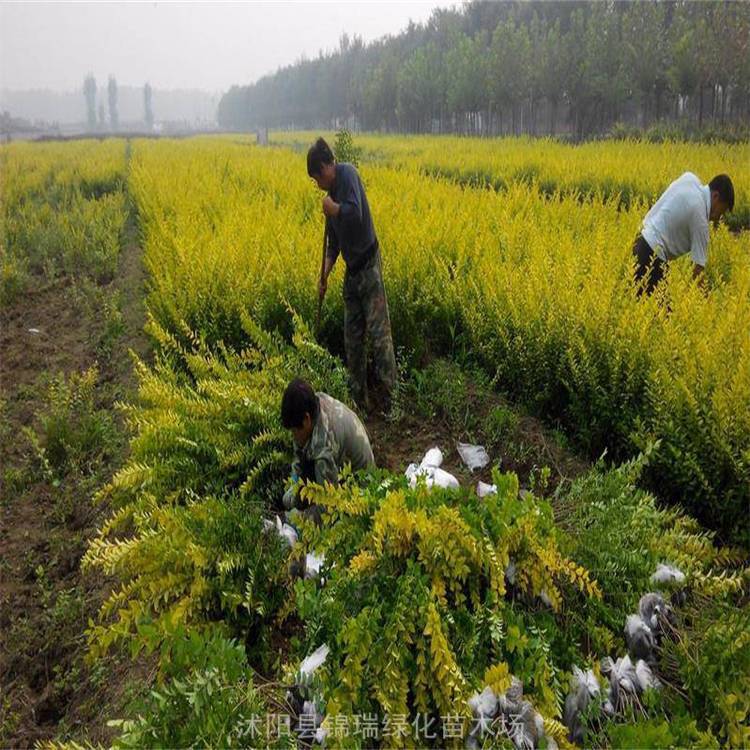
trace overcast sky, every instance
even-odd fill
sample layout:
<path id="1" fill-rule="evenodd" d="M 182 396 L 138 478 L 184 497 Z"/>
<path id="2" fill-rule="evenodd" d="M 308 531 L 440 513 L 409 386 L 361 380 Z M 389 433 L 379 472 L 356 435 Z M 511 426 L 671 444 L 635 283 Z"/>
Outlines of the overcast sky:
<path id="1" fill-rule="evenodd" d="M 46 88 L 61 91 L 80 90 L 84 76 L 91 71 L 100 82 L 113 74 L 120 85 L 142 86 L 147 80 L 156 88 L 196 88 L 222 92 L 234 84 L 246 84 L 284 64 L 292 63 L 302 55 L 315 56 L 319 50 L 336 48 L 341 33 L 358 34 L 368 41 L 403 29 L 410 20 L 425 21 L 435 7 L 455 4 L 430 0 L 410 0 L 406 2 L 152 2 L 134 3 L 8 2 L 0 1 L 0 87 L 11 89 Z"/>

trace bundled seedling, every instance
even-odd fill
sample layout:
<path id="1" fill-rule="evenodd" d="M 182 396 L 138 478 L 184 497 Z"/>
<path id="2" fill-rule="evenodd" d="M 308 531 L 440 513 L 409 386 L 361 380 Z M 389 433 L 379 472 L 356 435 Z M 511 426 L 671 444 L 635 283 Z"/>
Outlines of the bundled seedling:
<path id="1" fill-rule="evenodd" d="M 549 504 L 530 495 L 519 497 L 517 478 L 513 474 L 493 476 L 498 491 L 481 499 L 471 490 L 430 488 L 422 477 L 411 489 L 406 478 L 375 472 L 367 476 L 363 487 L 351 478 L 339 487 L 307 485 L 302 491 L 306 499 L 323 507 L 323 527 L 303 523 L 302 543 L 324 555 L 326 583 L 322 588 L 310 583 L 297 583 L 297 605 L 309 638 L 327 643 L 331 649 L 321 686 L 328 730 L 362 713 L 380 717 L 382 737 L 392 744 L 419 744 L 430 738 L 413 734 L 413 727 L 445 738 L 467 737 L 471 729 L 471 693 L 490 687 L 498 698 L 510 688 L 512 674 L 522 679 L 529 698 L 513 695 L 495 717 L 527 714 L 537 739 L 541 730 L 560 736 L 560 727 L 553 721 L 561 700 L 557 671 L 542 643 L 534 643 L 544 635 L 525 630 L 520 612 L 534 605 L 544 590 L 554 610 L 561 606 L 564 591 L 583 600 L 602 596 L 596 583 L 582 567 L 561 555 Z M 351 725 L 339 738 L 357 744 L 356 727 Z M 506 569 L 513 559 L 517 571 L 512 588 L 506 580 Z M 405 735 L 392 729 L 396 718 L 412 727 Z"/>

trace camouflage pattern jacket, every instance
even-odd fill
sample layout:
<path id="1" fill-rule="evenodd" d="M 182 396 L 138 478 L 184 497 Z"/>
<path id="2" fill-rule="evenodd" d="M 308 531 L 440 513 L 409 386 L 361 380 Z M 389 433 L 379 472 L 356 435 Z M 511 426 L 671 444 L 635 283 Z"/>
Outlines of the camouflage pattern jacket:
<path id="1" fill-rule="evenodd" d="M 327 481 L 333 483 L 337 483 L 340 472 L 348 462 L 354 471 L 374 466 L 374 458 L 368 435 L 364 426 L 355 413 L 344 404 L 323 392 L 317 392 L 320 407 L 310 438 L 303 448 L 296 446 L 292 467 L 292 476 L 321 484 Z"/>

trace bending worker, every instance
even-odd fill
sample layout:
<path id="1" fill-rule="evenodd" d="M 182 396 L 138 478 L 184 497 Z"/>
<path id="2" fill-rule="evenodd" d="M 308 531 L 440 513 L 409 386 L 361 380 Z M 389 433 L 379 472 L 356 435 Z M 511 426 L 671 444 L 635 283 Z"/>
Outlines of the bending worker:
<path id="1" fill-rule="evenodd" d="M 332 152 L 325 140 L 320 137 L 309 150 L 307 156 L 307 170 L 320 189 L 328 191 L 323 203 L 328 238 L 319 289 L 321 300 L 327 291 L 327 280 L 340 252 L 346 265 L 343 294 L 345 306 L 344 339 L 353 397 L 360 408 L 367 410 L 369 406 L 367 390 L 367 368 L 365 334 L 369 334 L 377 373 L 385 392 L 382 410 L 386 415 L 390 413 L 397 374 L 387 300 L 382 275 L 380 251 L 365 190 L 355 166 L 348 163 L 336 163 Z"/>
<path id="2" fill-rule="evenodd" d="M 375 466 L 374 459 L 368 435 L 364 426 L 355 413 L 344 404 L 327 394 L 314 391 L 305 380 L 295 379 L 287 387 L 282 397 L 281 420 L 284 427 L 292 432 L 294 443 L 294 458 L 292 464 L 292 479 L 294 483 L 285 493 L 283 501 L 284 507 L 288 510 L 294 507 L 301 508 L 298 496 L 299 480 L 322 484 L 326 482 L 336 483 L 344 466 L 349 463 L 354 471 Z M 310 509 L 313 519 L 317 515 L 314 509 Z"/>
<path id="3" fill-rule="evenodd" d="M 671 183 L 644 218 L 641 231 L 633 245 L 633 253 L 636 259 L 635 280 L 639 286 L 638 291 L 639 296 L 644 291 L 650 295 L 663 277 L 666 263 L 689 252 L 694 265 L 694 277 L 700 276 L 707 261 L 709 234 L 709 221 L 718 222 L 724 213 L 734 210 L 734 191 L 731 179 L 725 174 L 714 177 L 708 185 L 703 185 L 695 174 L 686 172 Z"/>

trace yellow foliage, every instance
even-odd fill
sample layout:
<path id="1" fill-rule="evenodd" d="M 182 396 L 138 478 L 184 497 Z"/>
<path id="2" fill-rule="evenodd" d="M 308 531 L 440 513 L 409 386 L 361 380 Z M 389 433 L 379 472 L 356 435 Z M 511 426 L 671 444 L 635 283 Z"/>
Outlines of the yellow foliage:
<path id="1" fill-rule="evenodd" d="M 552 184 L 559 192 L 582 191 L 588 186 L 600 195 L 607 191 L 631 191 L 642 204 L 653 202 L 672 180 L 688 167 L 707 182 L 716 174 L 728 171 L 735 182 L 738 202 L 747 203 L 750 183 L 750 148 L 748 144 L 649 143 L 642 141 L 595 141 L 572 145 L 550 138 L 512 137 L 482 139 L 451 136 L 357 134 L 356 145 L 364 150 L 365 162 L 393 165 L 408 169 L 459 178 L 476 178 L 498 183 L 511 183 L 522 175 L 529 175 L 536 184 Z M 273 132 L 272 143 L 298 148 L 308 147 L 321 134 L 316 131 Z"/>
<path id="2" fill-rule="evenodd" d="M 365 574 L 370 571 L 375 567 L 377 560 L 374 554 L 367 550 L 363 550 L 352 558 L 349 564 L 349 569 L 356 575 Z"/>
<path id="3" fill-rule="evenodd" d="M 467 695 L 467 687 L 460 669 L 457 664 L 442 629 L 441 619 L 434 602 L 430 601 L 427 605 L 426 614 L 426 622 L 423 633 L 429 638 L 431 659 L 430 668 L 433 677 L 432 692 L 441 715 L 447 715 L 455 712 L 456 707 L 463 705 L 466 712 L 465 702 Z"/>
<path id="4" fill-rule="evenodd" d="M 485 672 L 483 681 L 485 685 L 490 687 L 497 696 L 503 693 L 511 686 L 512 677 L 508 665 L 504 661 L 490 667 Z"/>

